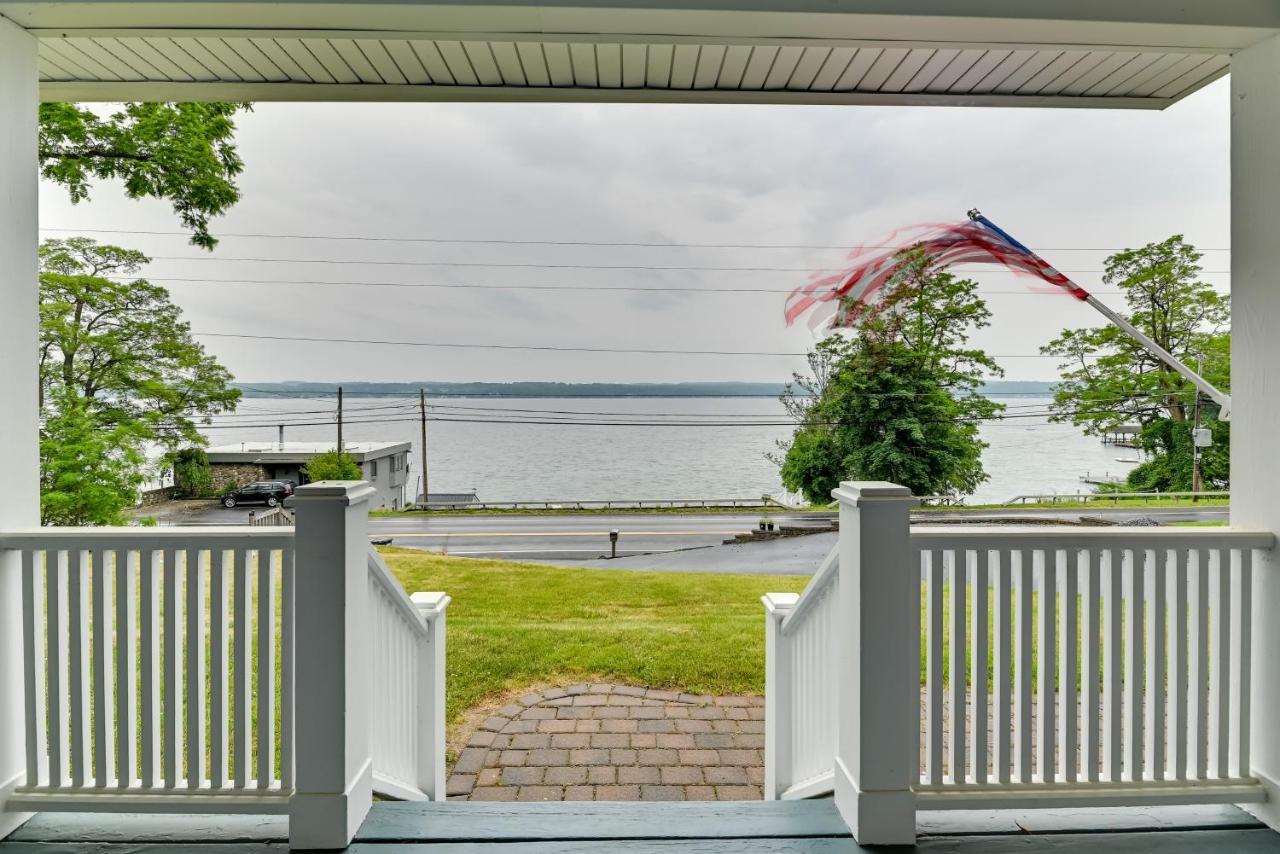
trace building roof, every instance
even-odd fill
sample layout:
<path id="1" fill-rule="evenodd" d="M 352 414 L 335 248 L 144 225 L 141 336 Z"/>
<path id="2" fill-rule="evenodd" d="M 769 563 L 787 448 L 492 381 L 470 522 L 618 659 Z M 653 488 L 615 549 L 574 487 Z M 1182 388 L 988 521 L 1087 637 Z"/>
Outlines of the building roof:
<path id="1" fill-rule="evenodd" d="M 1232 53 L 1280 32 L 1280 3 L 1264 0 L 1173 3 L 1168 0 L 590 0 L 547 5 L 539 0 L 349 2 L 144 2 L 89 0 L 56 3 L 0 1 L 0 14 L 37 35 L 44 100 L 295 100 L 634 101 L 1165 107 L 1226 73 Z"/>
<path id="2" fill-rule="evenodd" d="M 245 463 L 264 462 L 287 463 L 294 462 L 303 463 L 320 454 L 335 450 L 336 442 L 244 442 L 206 448 L 206 453 L 210 463 Z M 345 442 L 345 451 L 358 462 L 379 459 L 410 450 L 410 442 Z"/>

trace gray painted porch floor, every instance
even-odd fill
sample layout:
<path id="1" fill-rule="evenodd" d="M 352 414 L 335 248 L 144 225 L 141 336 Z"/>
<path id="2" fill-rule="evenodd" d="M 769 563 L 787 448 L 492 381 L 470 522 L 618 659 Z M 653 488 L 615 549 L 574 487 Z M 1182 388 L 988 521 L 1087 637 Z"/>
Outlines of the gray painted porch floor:
<path id="1" fill-rule="evenodd" d="M 376 803 L 349 851 L 377 854 L 581 854 L 594 851 L 627 854 L 756 852 L 810 854 L 848 854 L 864 850 L 849 838 L 830 800 L 780 802 L 674 803 Z M 1050 851 L 1056 854 L 1234 852 L 1280 854 L 1280 836 L 1232 806 L 1115 809 L 924 813 L 918 816 L 919 840 L 914 850 L 931 854 L 966 854 Z M 160 854 L 165 851 L 200 854 L 285 854 L 287 830 L 284 818 L 245 816 L 150 816 L 41 813 L 0 844 L 0 854 Z"/>

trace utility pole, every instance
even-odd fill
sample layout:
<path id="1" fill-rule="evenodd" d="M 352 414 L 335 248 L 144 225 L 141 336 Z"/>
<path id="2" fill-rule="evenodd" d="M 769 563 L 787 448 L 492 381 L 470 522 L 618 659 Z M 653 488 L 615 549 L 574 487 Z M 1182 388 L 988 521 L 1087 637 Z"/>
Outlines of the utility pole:
<path id="1" fill-rule="evenodd" d="M 1198 387 L 1195 391 L 1195 400 L 1193 410 L 1192 448 L 1193 452 L 1192 469 L 1192 492 L 1197 494 L 1202 491 L 1201 454 L 1199 439 L 1201 408 L 1201 395 Z M 1197 359 L 1197 373 L 1203 375 L 1203 355 L 1199 355 Z M 1193 502 L 1198 501 L 1198 495 L 1193 495 Z"/>
<path id="2" fill-rule="evenodd" d="M 424 508 L 429 501 L 428 472 L 427 445 L 427 424 L 425 394 L 425 390 L 420 388 L 421 445 L 420 455 L 422 470 L 421 478 L 423 503 Z"/>
<path id="3" fill-rule="evenodd" d="M 340 385 L 337 390 L 337 450 L 339 454 L 344 453 L 345 447 L 343 441 L 343 390 Z"/>

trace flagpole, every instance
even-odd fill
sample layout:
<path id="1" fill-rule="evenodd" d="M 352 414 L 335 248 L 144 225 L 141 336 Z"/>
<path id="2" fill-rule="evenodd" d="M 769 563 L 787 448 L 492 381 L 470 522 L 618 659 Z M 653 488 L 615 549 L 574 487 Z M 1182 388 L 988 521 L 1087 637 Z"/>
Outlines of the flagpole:
<path id="1" fill-rule="evenodd" d="M 1229 421 L 1231 412 L 1231 397 L 1218 389 L 1123 317 L 1084 289 L 1071 282 L 1078 292 L 1084 295 L 1083 300 L 1144 347 L 1149 352 L 1193 384 L 1199 390 L 1215 401 L 1220 407 L 1219 420 Z M 969 218 L 989 227 L 1033 257 L 1047 265 L 1044 259 L 997 226 L 975 209 L 969 212 Z"/>

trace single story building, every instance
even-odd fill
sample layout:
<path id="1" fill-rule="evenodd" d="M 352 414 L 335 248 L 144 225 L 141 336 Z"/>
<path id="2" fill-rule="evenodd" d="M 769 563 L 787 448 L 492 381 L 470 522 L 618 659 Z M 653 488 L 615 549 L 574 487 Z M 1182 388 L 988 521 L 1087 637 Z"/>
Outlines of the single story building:
<path id="1" fill-rule="evenodd" d="M 212 489 L 219 492 L 257 480 L 281 480 L 301 484 L 306 482 L 301 468 L 316 455 L 335 450 L 337 444 L 330 442 L 244 442 L 207 448 L 206 453 L 210 468 Z M 409 442 L 346 442 L 344 451 L 360 465 L 363 479 L 369 482 L 378 492 L 370 501 L 370 507 L 401 509 L 405 504 L 408 455 L 411 446 Z"/>

